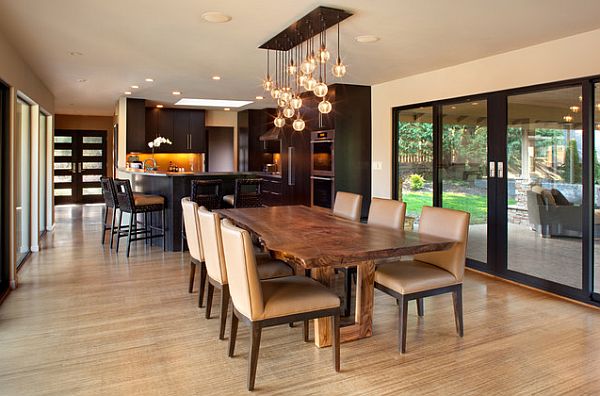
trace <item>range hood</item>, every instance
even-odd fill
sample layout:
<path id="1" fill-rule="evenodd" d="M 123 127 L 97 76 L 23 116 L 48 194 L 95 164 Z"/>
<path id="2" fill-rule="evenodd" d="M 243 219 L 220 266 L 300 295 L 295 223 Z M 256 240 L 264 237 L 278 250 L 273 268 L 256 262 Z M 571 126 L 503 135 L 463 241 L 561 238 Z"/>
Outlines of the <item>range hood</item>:
<path id="1" fill-rule="evenodd" d="M 260 136 L 259 139 L 261 141 L 266 141 L 281 140 L 281 128 L 274 127 L 269 130 Z"/>

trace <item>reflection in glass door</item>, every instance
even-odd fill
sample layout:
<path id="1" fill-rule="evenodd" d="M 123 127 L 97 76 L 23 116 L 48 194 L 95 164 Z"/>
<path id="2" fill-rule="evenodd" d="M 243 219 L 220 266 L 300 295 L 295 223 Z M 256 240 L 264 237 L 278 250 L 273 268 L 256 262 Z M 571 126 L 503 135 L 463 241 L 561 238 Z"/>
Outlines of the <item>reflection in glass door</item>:
<path id="1" fill-rule="evenodd" d="M 41 113 L 40 112 L 39 121 L 39 231 L 42 235 L 46 229 L 46 208 L 47 194 L 46 190 L 47 184 L 46 185 L 47 176 L 46 178 L 47 155 L 46 148 L 47 150 L 47 130 L 46 132 L 47 124 L 47 116 Z"/>
<path id="2" fill-rule="evenodd" d="M 474 101 L 459 103 L 442 106 L 442 144 L 440 162 L 440 176 L 443 207 L 465 211 L 471 214 L 467 252 L 467 258 L 483 263 L 487 263 L 488 203 L 487 166 L 488 149 L 487 104 L 485 100 Z"/>
<path id="3" fill-rule="evenodd" d="M 406 203 L 407 217 L 414 219 L 418 222 L 422 206 L 433 206 L 433 106 L 398 111 L 397 116 L 397 159 L 396 178 L 398 185 L 396 186 L 398 198 Z"/>
<path id="4" fill-rule="evenodd" d="M 594 114 L 594 173 L 593 171 L 594 179 L 593 189 L 594 205 L 593 222 L 594 232 L 593 239 L 594 243 L 593 266 L 593 292 L 600 295 L 600 83 L 596 83 L 594 89 L 595 93 Z"/>
<path id="5" fill-rule="evenodd" d="M 578 289 L 582 288 L 582 218 L 582 160 L 583 154 L 581 105 L 582 89 L 578 86 L 517 95 L 508 96 L 507 154 L 508 230 L 507 266 L 509 270 Z"/>
<path id="6" fill-rule="evenodd" d="M 30 105 L 20 99 L 17 99 L 16 107 L 15 126 L 15 149 L 17 165 L 15 173 L 16 187 L 16 199 L 15 203 L 16 219 L 15 229 L 17 249 L 17 266 L 19 266 L 27 256 L 30 250 L 30 220 L 31 186 L 31 122 L 31 110 Z"/>

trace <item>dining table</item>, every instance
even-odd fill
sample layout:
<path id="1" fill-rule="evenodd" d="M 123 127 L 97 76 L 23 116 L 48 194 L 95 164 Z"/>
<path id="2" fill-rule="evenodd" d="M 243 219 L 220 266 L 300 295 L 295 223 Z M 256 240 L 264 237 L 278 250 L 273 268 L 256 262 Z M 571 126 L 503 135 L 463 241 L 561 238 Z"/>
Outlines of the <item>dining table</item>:
<path id="1" fill-rule="evenodd" d="M 370 337 L 372 333 L 374 294 L 375 261 L 385 259 L 449 249 L 456 241 L 407 230 L 401 231 L 349 220 L 336 216 L 328 209 L 295 205 L 252 208 L 221 209 L 216 211 L 239 227 L 253 234 L 274 258 L 287 262 L 295 268 L 298 274 L 303 268 L 314 279 L 328 287 L 334 287 L 335 268 L 357 266 L 356 300 L 354 323 L 341 328 L 341 343 Z M 319 347 L 330 346 L 332 341 L 331 318 L 323 318 L 314 320 L 315 344 Z"/>

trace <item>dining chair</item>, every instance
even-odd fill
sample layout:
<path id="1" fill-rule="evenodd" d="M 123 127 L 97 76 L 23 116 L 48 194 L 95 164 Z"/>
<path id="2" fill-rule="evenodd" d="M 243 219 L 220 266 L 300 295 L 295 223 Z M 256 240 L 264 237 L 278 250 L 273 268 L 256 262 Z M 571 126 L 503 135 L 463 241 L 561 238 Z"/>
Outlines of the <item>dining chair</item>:
<path id="1" fill-rule="evenodd" d="M 190 188 L 190 200 L 194 201 L 197 205 L 205 207 L 210 210 L 219 209 L 221 206 L 221 200 L 222 180 L 218 179 L 213 179 L 205 180 L 199 179 L 201 180 L 192 180 Z M 184 251 L 187 238 L 185 227 L 183 227 L 181 231 L 181 250 Z"/>
<path id="2" fill-rule="evenodd" d="M 233 225 L 229 220 L 224 219 L 221 226 L 225 256 L 226 270 L 229 278 L 231 298 L 233 305 L 228 353 L 228 357 L 233 357 L 237 335 L 238 319 L 251 326 L 251 342 L 249 355 L 247 385 L 249 391 L 254 389 L 257 365 L 262 329 L 266 327 L 291 323 L 297 321 L 304 321 L 304 340 L 308 342 L 307 329 L 308 320 L 332 316 L 334 368 L 336 372 L 340 372 L 340 301 L 338 296 L 329 289 L 312 279 L 301 276 L 292 276 L 266 280 L 259 280 L 259 272 L 249 232 Z"/>
<path id="3" fill-rule="evenodd" d="M 431 235 L 456 241 L 450 249 L 442 251 L 417 254 L 412 260 L 389 261 L 378 265 L 375 272 L 375 287 L 380 290 L 396 298 L 399 306 L 399 349 L 403 354 L 406 350 L 406 338 L 408 301 L 421 298 L 452 292 L 456 329 L 459 336 L 463 337 L 462 287 L 466 257 L 466 251 L 470 214 L 466 212 L 436 207 L 423 207 L 419 225 L 419 233 Z"/>
<path id="4" fill-rule="evenodd" d="M 335 199 L 333 209 L 333 214 L 336 216 L 348 219 L 354 221 L 360 221 L 361 212 L 362 204 L 362 195 L 356 194 L 341 191 L 337 191 Z"/>
<path id="5" fill-rule="evenodd" d="M 224 202 L 234 208 L 239 208 L 262 207 L 262 179 L 258 178 L 241 178 L 235 180 L 235 187 L 234 194 L 226 195 L 222 198 Z"/>
<path id="6" fill-rule="evenodd" d="M 116 233 L 115 223 L 116 219 L 116 213 L 118 209 L 118 203 L 115 189 L 112 177 L 100 177 L 103 199 L 104 199 L 103 214 L 101 245 L 105 244 L 106 231 L 110 231 L 110 247 L 112 250 L 114 237 Z M 109 209 L 111 212 L 111 225 L 107 224 Z"/>
<path id="7" fill-rule="evenodd" d="M 372 198 L 368 216 L 367 224 L 379 226 L 395 230 L 402 231 L 404 228 L 406 209 L 406 203 L 397 200 L 377 198 Z"/>
<path id="8" fill-rule="evenodd" d="M 230 294 L 230 290 L 228 280 L 228 276 L 225 265 L 225 256 L 221 234 L 220 221 L 220 216 L 216 213 L 210 212 L 206 208 L 201 206 L 196 212 L 199 220 L 200 228 L 200 232 L 208 278 L 206 309 L 205 315 L 208 320 L 211 314 L 213 296 L 215 287 L 221 290 L 220 325 L 219 339 L 224 339 L 226 321 Z M 272 259 L 269 254 L 262 254 L 257 256 L 257 266 L 260 279 L 264 279 L 281 277 L 293 275 L 293 269 L 283 262 L 283 261 Z"/>
<path id="9" fill-rule="evenodd" d="M 199 307 L 203 306 L 203 299 L 206 281 L 206 269 L 201 239 L 200 227 L 197 214 L 198 204 L 188 197 L 184 197 L 181 201 L 184 227 L 186 232 L 189 252 L 191 257 L 190 267 L 189 288 L 188 287 L 189 294 L 193 292 L 194 281 L 197 265 L 200 269 L 199 300 Z"/>

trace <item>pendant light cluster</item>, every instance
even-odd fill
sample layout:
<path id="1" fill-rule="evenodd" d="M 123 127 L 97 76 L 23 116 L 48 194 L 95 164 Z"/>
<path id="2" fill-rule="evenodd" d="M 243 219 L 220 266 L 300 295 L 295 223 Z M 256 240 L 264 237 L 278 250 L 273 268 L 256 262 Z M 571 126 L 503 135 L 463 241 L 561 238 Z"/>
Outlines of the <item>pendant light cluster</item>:
<path id="1" fill-rule="evenodd" d="M 326 24 L 322 15 L 316 31 L 315 33 L 310 21 L 306 21 L 303 31 L 307 38 L 295 36 L 293 41 L 289 36 L 275 38 L 275 48 L 266 47 L 267 55 L 266 75 L 262 84 L 265 91 L 268 91 L 277 104 L 277 115 L 274 121 L 274 125 L 279 128 L 285 127 L 287 119 L 292 120 L 292 126 L 295 131 L 303 131 L 306 125 L 300 114 L 304 104 L 300 93 L 311 92 L 317 97 L 321 99 L 318 105 L 318 111 L 324 115 L 332 111 L 332 105 L 327 98 L 328 91 L 327 76 L 329 71 L 335 78 L 342 78 L 346 73 L 346 67 L 342 61 L 339 48 L 340 44 L 339 26 L 340 20 L 338 15 L 337 24 L 337 56 L 334 64 L 330 64 L 331 55 L 327 46 L 327 28 L 333 24 Z M 275 76 L 271 76 L 271 51 L 274 51 Z M 287 43 L 281 41 L 287 38 Z"/>

